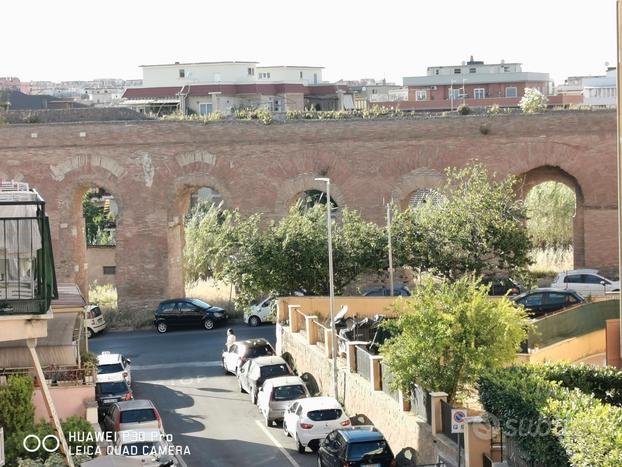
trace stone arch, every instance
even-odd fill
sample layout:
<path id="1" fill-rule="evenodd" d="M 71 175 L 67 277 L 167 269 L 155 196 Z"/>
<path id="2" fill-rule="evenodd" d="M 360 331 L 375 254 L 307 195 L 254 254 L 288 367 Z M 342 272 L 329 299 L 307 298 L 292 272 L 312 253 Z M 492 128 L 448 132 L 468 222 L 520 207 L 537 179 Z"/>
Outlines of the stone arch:
<path id="1" fill-rule="evenodd" d="M 429 189 L 440 190 L 445 181 L 445 177 L 438 171 L 425 167 L 420 167 L 402 176 L 395 186 L 392 192 L 392 198 L 403 210 L 408 207 L 413 196 L 418 190 L 425 189 Z"/>
<path id="2" fill-rule="evenodd" d="M 57 221 L 53 223 L 52 237 L 55 244 L 54 249 L 56 261 L 56 267 L 59 283 L 64 282 L 77 283 L 87 299 L 89 288 L 86 236 L 82 204 L 82 198 L 85 192 L 92 188 L 103 188 L 114 197 L 118 210 L 118 214 L 116 218 L 116 236 L 115 257 L 117 292 L 119 302 L 124 300 L 125 291 L 119 286 L 124 281 L 118 280 L 119 274 L 127 265 L 116 259 L 125 257 L 122 253 L 124 246 L 124 211 L 125 203 L 119 181 L 115 174 L 106 169 L 95 165 L 88 173 L 77 167 L 63 174 L 61 188 L 57 197 L 57 206 L 49 206 L 56 211 Z"/>
<path id="3" fill-rule="evenodd" d="M 553 181 L 562 183 L 574 191 L 576 202 L 576 208 L 573 226 L 573 256 L 574 268 L 585 267 L 585 235 L 584 212 L 584 195 L 583 190 L 576 177 L 566 171 L 559 166 L 543 165 L 529 170 L 518 176 L 519 182 L 516 187 L 517 196 L 524 200 L 531 189 L 544 182 Z"/>
<path id="4" fill-rule="evenodd" d="M 320 175 L 312 174 L 301 174 L 293 178 L 288 180 L 280 186 L 275 207 L 275 211 L 278 217 L 284 217 L 288 214 L 289 210 L 296 202 L 299 197 L 304 191 L 311 190 L 326 191 L 326 183 L 324 182 L 315 180 L 316 177 L 320 177 Z M 347 206 L 346 199 L 340 189 L 331 178 L 331 183 L 330 187 L 331 193 L 331 197 L 340 209 Z"/>
<path id="5" fill-rule="evenodd" d="M 168 196 L 169 203 L 168 218 L 168 230 L 167 234 L 168 242 L 168 297 L 180 297 L 185 295 L 185 285 L 183 259 L 183 251 L 185 243 L 184 224 L 184 218 L 190 203 L 190 196 L 192 192 L 204 187 L 210 187 L 221 195 L 224 207 L 233 208 L 232 196 L 226 184 L 219 178 L 206 173 L 196 172 L 180 176 L 175 179 Z"/>

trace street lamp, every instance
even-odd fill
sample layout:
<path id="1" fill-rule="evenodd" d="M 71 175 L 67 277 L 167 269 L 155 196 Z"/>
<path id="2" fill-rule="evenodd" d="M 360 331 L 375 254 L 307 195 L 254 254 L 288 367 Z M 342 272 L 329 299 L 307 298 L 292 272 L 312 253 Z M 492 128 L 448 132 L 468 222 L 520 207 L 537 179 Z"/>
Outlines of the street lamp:
<path id="1" fill-rule="evenodd" d="M 329 308 L 331 327 L 332 342 L 331 343 L 331 351 L 333 362 L 333 383 L 334 397 L 338 399 L 337 369 L 336 340 L 336 335 L 334 315 L 334 285 L 333 264 L 332 241 L 332 205 L 330 193 L 330 178 L 319 177 L 314 180 L 326 183 L 327 204 L 327 220 L 328 242 L 329 277 Z"/>
<path id="2" fill-rule="evenodd" d="M 466 101 L 465 84 L 466 80 L 464 77 L 462 80 L 462 89 L 463 105 L 466 105 Z"/>

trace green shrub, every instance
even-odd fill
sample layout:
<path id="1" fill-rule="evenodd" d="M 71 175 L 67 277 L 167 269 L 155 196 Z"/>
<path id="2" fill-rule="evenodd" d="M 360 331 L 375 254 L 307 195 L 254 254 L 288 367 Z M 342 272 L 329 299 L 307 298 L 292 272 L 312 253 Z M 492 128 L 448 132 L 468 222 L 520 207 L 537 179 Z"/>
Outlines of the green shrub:
<path id="1" fill-rule="evenodd" d="M 470 107 L 466 104 L 460 104 L 462 105 L 458 106 L 457 110 L 460 115 L 467 115 L 471 113 L 471 111 Z"/>
<path id="2" fill-rule="evenodd" d="M 480 400 L 487 411 L 497 418 L 506 435 L 514 439 L 527 457 L 526 461 L 535 461 L 548 466 L 597 466 L 612 467 L 622 465 L 622 408 L 603 402 L 596 397 L 582 392 L 583 387 L 596 387 L 594 381 L 601 382 L 600 389 L 605 385 L 606 371 L 583 368 L 573 369 L 555 365 L 551 366 L 529 366 L 513 367 L 491 371 L 479 378 Z M 569 388 L 555 378 L 566 381 Z M 618 380 L 619 374 L 612 374 L 614 380 Z"/>

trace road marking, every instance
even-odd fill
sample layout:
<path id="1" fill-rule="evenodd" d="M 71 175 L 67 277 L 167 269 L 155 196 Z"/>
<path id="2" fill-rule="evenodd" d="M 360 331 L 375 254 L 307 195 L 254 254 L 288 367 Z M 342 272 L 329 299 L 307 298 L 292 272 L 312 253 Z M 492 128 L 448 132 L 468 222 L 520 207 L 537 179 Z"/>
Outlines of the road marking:
<path id="1" fill-rule="evenodd" d="M 184 460 L 183 459 L 181 455 L 176 455 L 175 458 L 177 461 L 179 466 L 182 467 L 188 467 Z"/>
<path id="2" fill-rule="evenodd" d="M 144 365 L 131 365 L 131 370 L 145 370 L 168 369 L 180 368 L 193 367 L 213 367 L 222 366 L 222 361 L 196 361 L 194 362 L 187 362 L 167 363 Z"/>
<path id="3" fill-rule="evenodd" d="M 292 466 L 297 467 L 301 467 L 300 465 L 289 453 L 280 443 L 268 430 L 259 420 L 254 420 L 259 427 L 287 459 L 288 459 Z"/>

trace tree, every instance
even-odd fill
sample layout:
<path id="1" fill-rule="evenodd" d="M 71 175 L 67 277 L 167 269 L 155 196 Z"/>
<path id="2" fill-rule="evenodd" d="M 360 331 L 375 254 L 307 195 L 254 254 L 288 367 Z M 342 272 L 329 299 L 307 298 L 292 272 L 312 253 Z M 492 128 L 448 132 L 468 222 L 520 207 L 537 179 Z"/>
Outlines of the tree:
<path id="1" fill-rule="evenodd" d="M 430 391 L 445 391 L 450 402 L 455 401 L 457 395 L 472 387 L 484 370 L 501 367 L 513 361 L 521 343 L 526 339 L 529 322 L 525 311 L 506 298 L 490 300 L 487 287 L 480 285 L 478 280 L 468 275 L 455 282 L 443 281 L 439 283 L 428 281 L 414 291 L 413 299 L 401 301 L 394 305 L 399 317 L 385 325 L 393 335 L 380 349 L 385 361 L 390 367 L 395 379 L 395 385 L 402 390 L 409 388 L 415 382 Z"/>
<path id="2" fill-rule="evenodd" d="M 524 113 L 533 113 L 542 112 L 546 111 L 547 107 L 548 100 L 546 96 L 538 90 L 534 88 L 525 88 L 524 94 L 519 103 L 519 106 Z"/>
<path id="3" fill-rule="evenodd" d="M 562 250 L 570 248 L 573 244 L 573 224 L 576 207 L 576 197 L 572 189 L 560 182 L 548 181 L 535 186 L 528 194 L 525 200 L 527 211 L 527 229 L 536 248 L 545 249 L 550 248 L 556 250 Z"/>
<path id="4" fill-rule="evenodd" d="M 491 274 L 522 269 L 528 265 L 531 245 L 525 225 L 525 206 L 513 190 L 517 180 L 512 176 L 499 181 L 490 176 L 481 164 L 473 164 L 461 169 L 450 168 L 446 170 L 447 183 L 441 191 L 442 196 L 436 203 L 424 203 L 415 208 L 411 208 L 395 219 L 398 225 L 396 252 L 398 263 L 423 269 L 452 280 L 458 279 L 466 273 Z"/>

